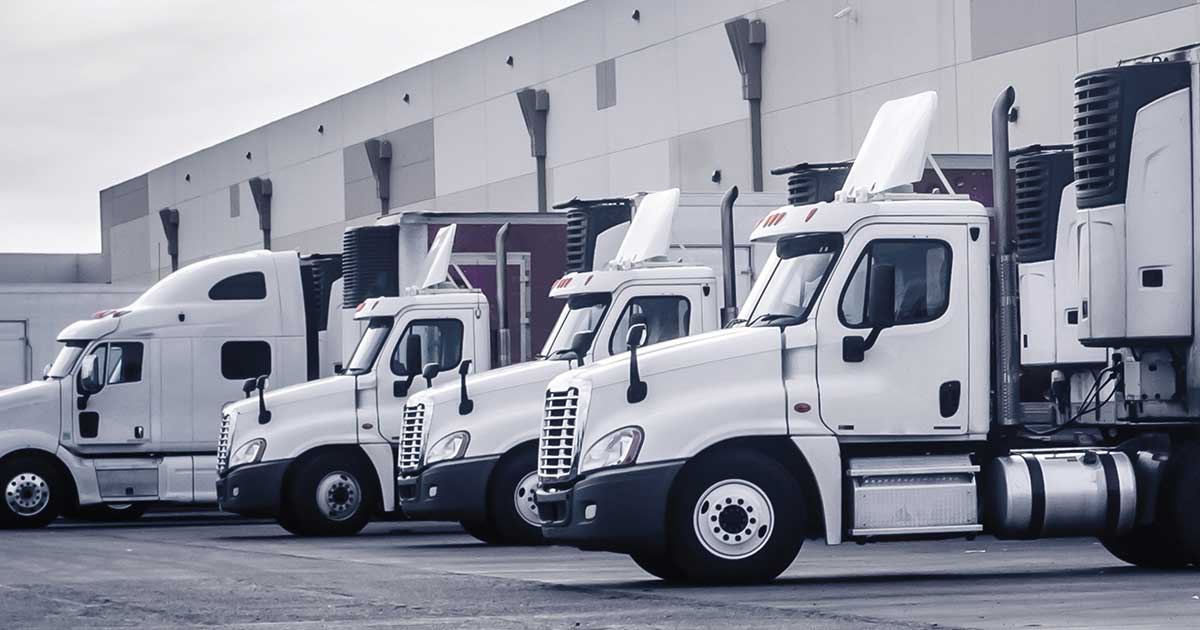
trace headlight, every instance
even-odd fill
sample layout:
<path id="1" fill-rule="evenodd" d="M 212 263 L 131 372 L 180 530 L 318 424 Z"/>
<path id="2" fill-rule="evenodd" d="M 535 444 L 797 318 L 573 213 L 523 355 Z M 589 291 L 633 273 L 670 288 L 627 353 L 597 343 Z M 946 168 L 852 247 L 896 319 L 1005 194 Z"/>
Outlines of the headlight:
<path id="1" fill-rule="evenodd" d="M 640 428 L 631 426 L 622 428 L 607 434 L 591 447 L 580 462 L 579 469 L 580 473 L 602 468 L 632 464 L 636 459 L 643 441 L 643 432 Z"/>
<path id="2" fill-rule="evenodd" d="M 465 431 L 458 431 L 445 436 L 432 445 L 427 453 L 425 463 L 432 464 L 437 462 L 459 458 L 465 454 L 469 441 L 469 434 Z"/>
<path id="3" fill-rule="evenodd" d="M 264 438 L 258 438 L 249 441 L 237 449 L 230 458 L 228 467 L 231 469 L 237 466 L 248 464 L 258 463 L 261 459 L 265 450 L 266 442 Z"/>

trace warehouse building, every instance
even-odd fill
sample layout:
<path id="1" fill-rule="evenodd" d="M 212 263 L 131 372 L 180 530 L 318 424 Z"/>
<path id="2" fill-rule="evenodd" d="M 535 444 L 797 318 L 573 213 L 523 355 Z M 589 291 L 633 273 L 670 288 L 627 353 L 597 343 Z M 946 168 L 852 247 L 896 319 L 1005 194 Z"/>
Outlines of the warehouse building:
<path id="1" fill-rule="evenodd" d="M 843 160 L 852 156 L 878 106 L 885 100 L 924 90 L 937 90 L 941 106 L 929 149 L 941 153 L 988 152 L 990 103 L 1006 84 L 1016 86 L 1018 114 L 1012 129 L 1013 144 L 1069 142 L 1071 133 L 1072 80 L 1077 73 L 1114 64 L 1120 59 L 1200 41 L 1200 7 L 1192 0 L 648 0 L 586 0 L 578 4 L 187 156 L 100 192 L 104 267 L 111 281 L 146 284 L 180 265 L 209 256 L 261 247 L 336 253 L 344 227 L 369 223 L 381 214 L 408 211 L 535 211 L 572 197 L 607 196 L 674 186 L 693 192 L 719 191 L 734 183 L 749 191 L 760 177 L 766 190 L 783 190 L 785 182 L 764 172 L 794 162 Z"/>

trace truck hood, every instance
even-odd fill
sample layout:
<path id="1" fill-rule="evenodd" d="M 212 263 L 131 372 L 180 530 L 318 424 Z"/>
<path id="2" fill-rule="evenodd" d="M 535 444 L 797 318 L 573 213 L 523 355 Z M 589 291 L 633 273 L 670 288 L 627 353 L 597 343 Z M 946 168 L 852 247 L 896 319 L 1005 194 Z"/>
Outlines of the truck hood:
<path id="1" fill-rule="evenodd" d="M 274 418 L 283 413 L 293 413 L 297 406 L 301 406 L 300 413 L 315 407 L 342 403 L 352 410 L 354 406 L 355 377 L 338 375 L 273 390 L 268 389 L 264 394 L 265 407 L 272 412 Z M 259 402 L 257 392 L 253 392 L 249 398 L 225 406 L 225 412 L 236 412 L 241 415 L 257 416 Z"/>
<path id="2" fill-rule="evenodd" d="M 49 432 L 56 435 L 59 422 L 60 390 L 60 381 L 52 379 L 32 382 L 0 391 L 0 431 L 15 428 L 35 428 L 41 423 L 50 423 L 55 427 Z"/>
<path id="3" fill-rule="evenodd" d="M 478 374 L 469 374 L 466 379 L 469 398 L 485 397 L 492 392 L 509 390 L 533 383 L 546 383 L 559 374 L 567 371 L 568 362 L 557 360 L 535 360 L 491 370 Z M 457 402 L 461 396 L 459 380 L 422 391 L 409 398 L 409 404 L 426 403 L 443 404 L 447 402 Z"/>
<path id="4" fill-rule="evenodd" d="M 644 377 L 679 369 L 689 368 L 781 348 L 781 328 L 770 326 L 748 328 L 744 327 L 718 330 L 655 344 L 638 350 L 639 372 Z M 622 353 L 573 371 L 569 374 L 555 380 L 554 389 L 559 383 L 569 380 L 572 384 L 584 379 L 597 388 L 629 380 L 629 353 Z"/>

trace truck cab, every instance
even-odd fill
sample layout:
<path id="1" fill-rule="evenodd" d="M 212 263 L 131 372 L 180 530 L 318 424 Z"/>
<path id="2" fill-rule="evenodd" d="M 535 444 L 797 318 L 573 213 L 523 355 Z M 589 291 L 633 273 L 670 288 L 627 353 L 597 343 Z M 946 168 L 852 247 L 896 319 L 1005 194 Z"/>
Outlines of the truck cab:
<path id="1" fill-rule="evenodd" d="M 537 419 L 541 414 L 546 383 L 574 367 L 589 365 L 626 351 L 625 337 L 631 325 L 642 324 L 648 329 L 648 345 L 718 329 L 721 325 L 718 300 L 721 281 L 711 267 L 670 260 L 671 231 L 681 194 L 676 189 L 635 197 L 636 208 L 611 263 L 602 268 L 569 273 L 554 284 L 549 296 L 564 301 L 563 309 L 537 360 L 500 369 L 412 396 L 405 408 L 405 441 L 401 444 L 397 480 L 402 509 L 412 518 L 457 521 L 470 533 L 484 541 L 528 544 L 543 540 L 533 498 L 537 480 Z M 743 216 L 747 229 L 766 212 L 765 208 L 756 216 Z"/>
<path id="2" fill-rule="evenodd" d="M 290 532 L 306 535 L 341 535 L 359 532 L 375 513 L 395 511 L 394 487 L 390 482 L 401 437 L 404 400 L 417 391 L 457 379 L 460 372 L 490 369 L 489 304 L 481 290 L 454 287 L 447 279 L 456 228 L 455 224 L 439 230 L 417 276 L 420 280 L 401 296 L 370 298 L 358 305 L 353 318 L 363 331 L 340 374 L 306 384 L 267 391 L 258 383 L 252 396 L 223 408 L 215 468 L 219 477 L 216 483 L 221 509 L 246 515 L 273 517 Z"/>
<path id="3" fill-rule="evenodd" d="M 60 333 L 61 350 L 42 380 L 0 392 L 0 471 L 6 500 L 0 507 L 0 527 L 44 526 L 61 513 L 112 518 L 138 516 L 152 503 L 213 503 L 219 409 L 242 396 L 244 380 L 268 375 L 281 384 L 301 383 L 321 371 L 320 337 L 328 316 L 328 287 L 338 268 L 336 257 L 301 257 L 295 252 L 257 252 L 219 257 L 190 265 L 164 278 L 126 307 L 98 312 L 93 319 L 76 322 Z M 312 281 L 324 273 L 326 283 Z"/>

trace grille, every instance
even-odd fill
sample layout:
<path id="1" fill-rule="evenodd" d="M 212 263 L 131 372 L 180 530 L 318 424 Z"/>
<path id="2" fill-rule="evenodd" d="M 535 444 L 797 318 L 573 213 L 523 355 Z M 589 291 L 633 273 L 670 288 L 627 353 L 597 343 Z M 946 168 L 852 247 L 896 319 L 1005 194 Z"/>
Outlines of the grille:
<path id="1" fill-rule="evenodd" d="M 1093 73 L 1081 76 L 1075 81 L 1074 126 L 1073 138 L 1076 186 L 1080 198 L 1105 195 L 1113 191 L 1117 184 L 1118 146 L 1121 134 L 1120 125 L 1120 85 L 1115 74 Z"/>
<path id="2" fill-rule="evenodd" d="M 402 472 L 416 472 L 420 467 L 422 461 L 426 409 L 424 404 L 405 405 L 398 454 L 398 466 Z"/>
<path id="3" fill-rule="evenodd" d="M 540 478 L 545 481 L 563 480 L 570 477 L 573 468 L 577 439 L 577 425 L 579 401 L 579 391 L 576 387 L 560 391 L 547 391 L 544 418 L 540 437 L 538 471 Z"/>
<path id="4" fill-rule="evenodd" d="M 222 418 L 217 448 L 217 470 L 218 474 L 222 474 L 227 470 L 233 431 L 233 423 L 230 414 L 224 413 Z"/>

